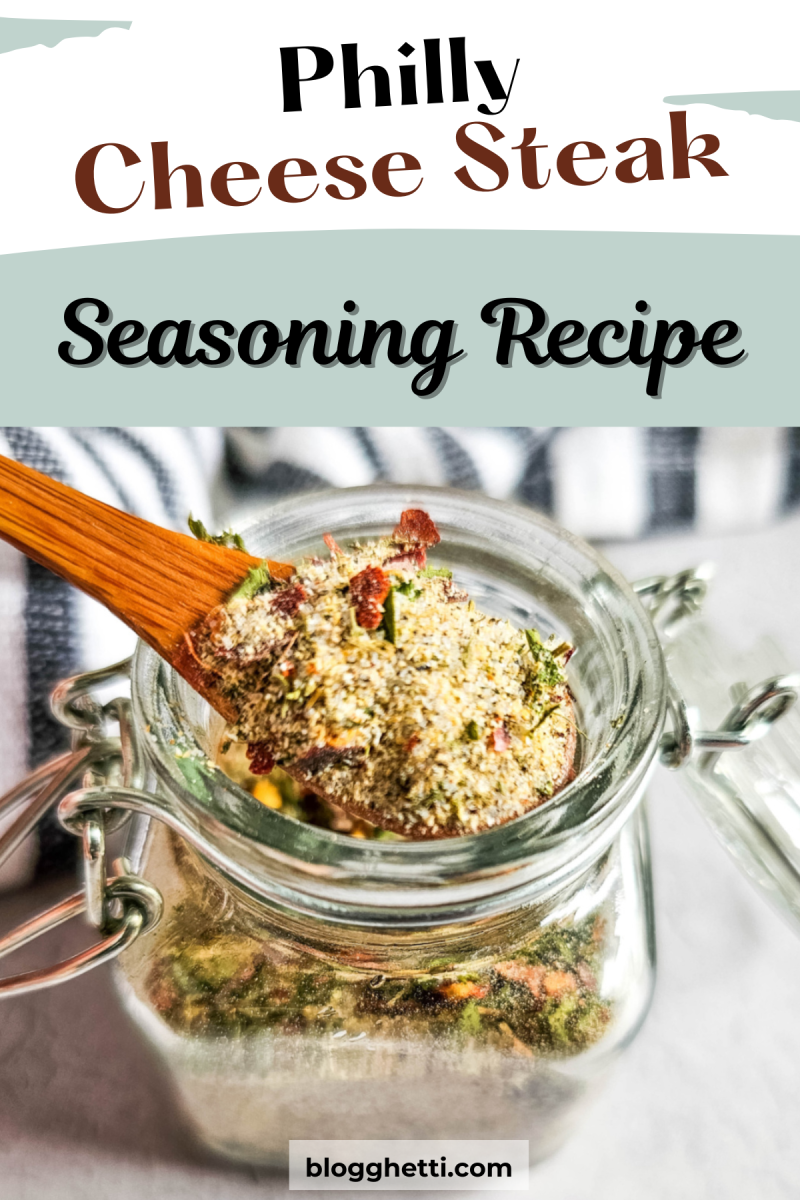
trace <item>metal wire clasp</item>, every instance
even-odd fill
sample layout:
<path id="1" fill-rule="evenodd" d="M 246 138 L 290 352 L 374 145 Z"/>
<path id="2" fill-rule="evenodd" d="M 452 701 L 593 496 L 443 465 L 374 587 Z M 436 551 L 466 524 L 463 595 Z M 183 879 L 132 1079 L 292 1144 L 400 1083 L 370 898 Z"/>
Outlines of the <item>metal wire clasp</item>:
<path id="1" fill-rule="evenodd" d="M 160 893 L 142 879 L 124 873 L 123 860 L 118 860 L 118 873 L 106 881 L 106 894 L 113 905 L 120 905 L 120 914 L 109 925 L 108 931 L 98 943 L 68 959 L 51 966 L 0 980 L 0 998 L 42 989 L 75 977 L 114 958 L 125 949 L 141 934 L 155 927 L 160 919 L 163 905 Z M 82 893 L 78 893 L 19 927 L 0 941 L 0 958 L 10 953 L 70 919 L 87 911 L 87 899 Z"/>
<path id="2" fill-rule="evenodd" d="M 670 640 L 675 636 L 686 619 L 697 614 L 703 606 L 714 571 L 713 564 L 706 563 L 694 568 L 690 568 L 671 576 L 663 575 L 648 577 L 632 584 L 632 588 L 647 609 L 653 623 L 663 640 Z"/>
<path id="3" fill-rule="evenodd" d="M 127 787 L 141 784 L 142 768 L 130 723 L 130 701 L 117 697 L 102 705 L 95 697 L 94 690 L 129 678 L 130 659 L 106 668 L 76 676 L 57 685 L 51 697 L 52 710 L 59 721 L 72 730 L 72 750 L 39 768 L 0 799 L 0 814 L 20 810 L 0 839 L 0 865 L 17 847 L 39 822 L 82 778 L 83 788 L 101 788 L 107 785 Z M 118 859 L 109 878 L 106 863 L 106 834 L 130 818 L 130 812 L 107 805 L 82 812 L 66 826 L 83 840 L 84 890 L 34 918 L 0 940 L 1 958 L 75 916 L 83 914 L 102 936 L 96 944 L 69 959 L 49 967 L 0 980 L 0 997 L 25 993 L 65 981 L 115 957 L 160 920 L 163 904 L 160 892 L 144 880 L 132 874 L 126 861 Z"/>
<path id="4" fill-rule="evenodd" d="M 745 747 L 760 739 L 792 707 L 800 694 L 800 672 L 768 679 L 749 690 L 742 686 L 742 695 L 716 731 L 692 731 L 685 701 L 668 671 L 668 718 L 673 728 L 663 734 L 660 743 L 660 761 L 671 770 L 682 767 L 698 752 L 704 752 L 697 763 L 700 770 L 708 769 L 721 752 Z M 685 620 L 699 612 L 706 597 L 713 569 L 708 563 L 700 567 L 686 570 L 672 576 L 655 576 L 633 583 L 633 589 L 646 606 L 661 638 L 667 642 L 676 636 Z"/>

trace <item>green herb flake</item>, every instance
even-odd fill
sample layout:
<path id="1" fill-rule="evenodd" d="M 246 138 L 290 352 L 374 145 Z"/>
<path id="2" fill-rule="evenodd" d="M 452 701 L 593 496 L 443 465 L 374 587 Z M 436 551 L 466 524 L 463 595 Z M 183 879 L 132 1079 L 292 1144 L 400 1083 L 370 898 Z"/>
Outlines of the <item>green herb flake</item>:
<path id="1" fill-rule="evenodd" d="M 478 741 L 481 735 L 479 726 L 475 720 L 471 720 L 465 727 L 465 734 L 468 739 L 472 741 Z"/>
<path id="2" fill-rule="evenodd" d="M 269 590 L 271 586 L 269 569 L 265 559 L 260 564 L 250 569 L 242 582 L 231 595 L 230 600 L 243 599 L 251 599 L 263 592 Z"/>
<path id="3" fill-rule="evenodd" d="M 530 728 L 529 732 L 533 732 L 541 726 L 560 706 L 560 702 L 557 702 L 545 707 L 534 724 Z"/>
<path id="4" fill-rule="evenodd" d="M 564 682 L 564 674 L 552 650 L 545 646 L 537 630 L 533 629 L 528 629 L 524 631 L 528 647 L 536 665 L 535 685 L 547 688 L 552 688 Z"/>
<path id="5" fill-rule="evenodd" d="M 210 534 L 201 520 L 196 518 L 190 513 L 188 519 L 188 528 L 196 539 L 208 543 L 237 549 L 245 552 L 246 548 L 242 536 L 230 529 L 216 535 Z"/>
<path id="6" fill-rule="evenodd" d="M 393 644 L 396 644 L 397 624 L 397 614 L 395 602 L 395 587 L 392 585 L 384 602 L 384 606 L 383 627 L 386 639 Z"/>
<path id="7" fill-rule="evenodd" d="M 423 569 L 419 572 L 419 576 L 425 578 L 443 578 L 452 579 L 453 575 L 452 571 L 446 568 L 437 568 L 429 566 Z"/>
<path id="8" fill-rule="evenodd" d="M 412 580 L 408 580 L 396 585 L 394 589 L 405 597 L 412 600 L 416 600 L 423 592 L 418 588 Z"/>
<path id="9" fill-rule="evenodd" d="M 459 1024 L 462 1032 L 468 1036 L 475 1036 L 481 1031 L 481 1015 L 474 1001 L 470 1001 L 462 1008 L 459 1018 Z"/>

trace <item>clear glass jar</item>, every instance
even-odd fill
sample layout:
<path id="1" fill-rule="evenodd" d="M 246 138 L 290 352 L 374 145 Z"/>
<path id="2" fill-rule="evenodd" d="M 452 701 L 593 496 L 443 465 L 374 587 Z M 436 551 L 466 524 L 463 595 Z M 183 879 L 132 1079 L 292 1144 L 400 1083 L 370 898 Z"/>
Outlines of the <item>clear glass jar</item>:
<path id="1" fill-rule="evenodd" d="M 276 506 L 245 532 L 250 551 L 290 560 L 322 549 L 322 532 L 344 541 L 385 533 L 406 506 L 426 508 L 443 534 L 434 561 L 447 564 L 483 610 L 567 638 L 579 648 L 569 666 L 581 732 L 577 778 L 550 801 L 520 820 L 479 835 L 425 843 L 357 840 L 292 820 L 259 804 L 215 766 L 223 722 L 155 653 L 140 644 L 132 669 L 134 728 L 148 801 L 134 821 L 127 852 L 134 869 L 162 891 L 166 912 L 156 931 L 139 939 L 118 962 L 117 979 L 128 1011 L 167 1065 L 186 1115 L 203 1143 L 238 1160 L 279 1166 L 286 1163 L 289 1138 L 517 1138 L 530 1140 L 532 1162 L 552 1152 L 645 1016 L 653 989 L 655 956 L 650 871 L 642 796 L 664 725 L 666 688 L 661 648 L 652 624 L 627 583 L 588 546 L 532 512 L 470 494 L 421 488 L 371 487 L 302 497 Z"/>

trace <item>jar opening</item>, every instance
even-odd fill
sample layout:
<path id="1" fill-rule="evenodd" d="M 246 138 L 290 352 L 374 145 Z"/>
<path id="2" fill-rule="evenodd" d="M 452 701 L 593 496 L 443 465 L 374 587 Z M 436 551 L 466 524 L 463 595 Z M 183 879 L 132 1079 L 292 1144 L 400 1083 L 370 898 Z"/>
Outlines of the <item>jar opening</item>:
<path id="1" fill-rule="evenodd" d="M 429 842 L 360 841 L 296 821 L 261 805 L 223 773 L 214 761 L 223 729 L 222 719 L 143 643 L 136 651 L 132 696 L 138 735 L 173 827 L 189 830 L 196 848 L 246 887 L 288 903 L 351 904 L 416 909 L 449 907 L 470 899 L 501 895 L 525 885 L 542 887 L 599 855 L 638 798 L 653 761 L 664 718 L 665 684 L 662 651 L 649 619 L 624 579 L 589 546 L 532 511 L 470 493 L 423 487 L 374 486 L 308 494 L 279 503 L 241 530 L 251 552 L 289 561 L 323 550 L 322 534 L 331 532 L 338 542 L 376 537 L 392 528 L 404 507 L 423 508 L 431 514 L 443 538 L 431 561 L 448 566 L 483 611 L 570 641 L 578 648 L 568 670 L 580 717 L 580 754 L 576 779 L 543 805 L 515 821 L 478 834 Z"/>

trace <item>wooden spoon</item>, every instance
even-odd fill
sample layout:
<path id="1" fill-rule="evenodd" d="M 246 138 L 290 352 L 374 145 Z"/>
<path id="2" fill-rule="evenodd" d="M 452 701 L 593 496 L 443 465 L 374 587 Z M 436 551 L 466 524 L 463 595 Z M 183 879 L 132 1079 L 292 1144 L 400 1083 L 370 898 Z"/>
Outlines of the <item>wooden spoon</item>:
<path id="1" fill-rule="evenodd" d="M 229 722 L 238 715 L 227 700 L 216 692 L 213 675 L 203 669 L 192 653 L 187 633 L 229 594 L 261 560 L 239 550 L 214 545 L 160 527 L 91 498 L 32 469 L 0 456 L 0 537 L 104 605 L 175 668 Z M 287 580 L 294 572 L 293 566 L 267 559 L 271 576 Z"/>

